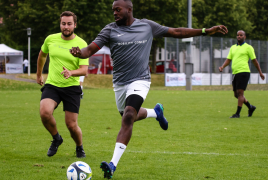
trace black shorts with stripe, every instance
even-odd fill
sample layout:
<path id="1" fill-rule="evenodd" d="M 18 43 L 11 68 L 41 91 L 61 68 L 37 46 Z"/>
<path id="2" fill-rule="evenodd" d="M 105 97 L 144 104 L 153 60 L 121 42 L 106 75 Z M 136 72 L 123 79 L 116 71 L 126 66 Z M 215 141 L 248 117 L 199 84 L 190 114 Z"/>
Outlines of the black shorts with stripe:
<path id="1" fill-rule="evenodd" d="M 246 89 L 249 81 L 250 75 L 250 73 L 248 72 L 241 72 L 243 73 L 234 74 L 233 77 L 232 85 L 233 87 L 233 91 L 235 91 L 239 89 L 247 90 Z"/>
<path id="2" fill-rule="evenodd" d="M 63 111 L 68 111 L 76 113 L 79 113 L 80 103 L 80 96 L 82 92 L 81 88 L 78 84 L 78 86 L 62 87 L 57 87 L 50 84 L 45 84 L 41 89 L 42 92 L 41 99 L 49 98 L 53 100 L 57 103 L 57 106 L 54 108 L 56 109 L 62 100 L 63 104 Z"/>

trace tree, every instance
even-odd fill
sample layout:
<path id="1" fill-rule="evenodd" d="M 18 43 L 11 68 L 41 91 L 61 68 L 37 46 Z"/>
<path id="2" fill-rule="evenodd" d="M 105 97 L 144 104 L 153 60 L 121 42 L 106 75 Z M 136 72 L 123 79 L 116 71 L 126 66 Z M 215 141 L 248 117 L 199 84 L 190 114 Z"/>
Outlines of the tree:
<path id="1" fill-rule="evenodd" d="M 18 46 L 16 42 L 16 39 L 24 39 L 27 43 L 27 36 L 26 31 L 24 31 L 22 30 L 26 28 L 19 23 L 18 22 L 18 17 L 16 13 L 16 12 L 18 8 L 18 3 L 17 1 L 7 0 L 1 0 L 0 3 L 0 17 L 4 18 L 3 19 L 3 24 L 0 28 L 1 34 L 1 43 L 4 43 L 15 48 L 18 48 Z M 23 34 L 22 32 L 24 32 L 24 36 Z"/>
<path id="2" fill-rule="evenodd" d="M 254 24 L 254 27 L 252 31 L 250 32 L 248 32 L 246 30 L 247 38 L 251 39 L 268 40 L 268 28 L 267 30 L 268 22 L 268 16 L 267 18 L 268 10 L 268 1 L 266 0 L 248 0 L 246 5 L 247 11 L 248 15 L 249 14 L 248 18 L 251 23 Z"/>
<path id="3" fill-rule="evenodd" d="M 238 30 L 243 30 L 249 32 L 253 31 L 253 23 L 249 22 L 246 6 L 246 2 L 243 0 L 219 0 L 215 1 L 201 0 L 193 0 L 193 16 L 194 28 L 208 28 L 217 25 L 225 25 L 228 29 L 228 34 L 224 35 L 218 33 L 212 36 L 217 37 L 226 37 L 235 38 Z M 208 43 L 203 43 L 201 50 L 209 49 L 209 53 L 212 54 L 212 58 L 214 58 L 214 53 L 215 49 L 220 49 L 220 42 L 214 43 L 212 49 L 210 47 L 210 42 L 206 42 Z M 223 41 L 223 48 L 229 47 L 230 45 L 228 41 Z M 213 62 L 210 67 L 215 70 L 216 68 Z M 194 45 L 199 49 L 199 43 Z M 212 62 L 216 60 L 212 59 Z M 199 25 L 197 26 L 194 25 Z"/>
<path id="4" fill-rule="evenodd" d="M 59 23 L 59 18 L 61 13 L 66 10 L 74 12 L 77 15 L 78 21 L 77 27 L 74 32 L 81 37 L 87 42 L 90 43 L 97 35 L 102 28 L 107 24 L 114 21 L 111 9 L 113 0 L 82 0 L 78 1 L 74 0 L 62 0 L 58 1 L 50 0 L 39 1 L 29 0 L 15 1 L 9 0 L 3 1 L 0 2 L 0 17 L 3 17 L 4 21 L 3 27 L 0 27 L 1 34 L 1 41 L 9 46 L 23 50 L 27 55 L 27 35 L 25 30 L 29 27 L 32 27 L 31 46 L 31 66 L 36 67 L 34 63 L 36 60 L 42 44 L 47 36 L 51 34 L 60 32 Z"/>
<path id="5" fill-rule="evenodd" d="M 134 10 L 133 14 L 135 18 L 141 19 L 145 18 L 151 20 L 152 20 L 162 25 L 170 27 L 186 27 L 187 25 L 187 0 L 132 0 L 133 4 Z M 153 40 L 151 52 L 152 56 L 152 72 L 155 72 L 155 68 L 156 54 L 157 47 L 163 47 L 164 42 L 163 39 L 156 38 Z"/>
<path id="6" fill-rule="evenodd" d="M 222 24 L 226 26 L 229 32 L 228 33 L 225 37 L 235 38 L 237 31 L 242 29 L 248 33 L 252 32 L 253 28 L 254 27 L 252 22 L 248 19 L 249 15 L 247 12 L 246 5 L 246 1 L 242 0 L 219 0 L 215 1 L 201 0 L 193 0 L 193 21 L 195 22 L 193 26 L 195 28 L 200 28 L 204 27 L 208 28 L 213 26 Z M 222 36 L 221 34 L 217 34 L 214 36 Z"/>

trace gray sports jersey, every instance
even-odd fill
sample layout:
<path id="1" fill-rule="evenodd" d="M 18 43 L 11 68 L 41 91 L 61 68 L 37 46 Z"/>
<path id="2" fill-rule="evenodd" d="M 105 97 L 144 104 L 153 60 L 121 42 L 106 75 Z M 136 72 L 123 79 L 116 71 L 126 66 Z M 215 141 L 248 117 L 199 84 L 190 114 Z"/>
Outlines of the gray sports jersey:
<path id="1" fill-rule="evenodd" d="M 131 26 L 119 26 L 114 22 L 109 24 L 104 27 L 93 42 L 101 49 L 106 43 L 109 43 L 111 52 L 111 56 L 113 60 L 113 83 L 119 85 L 123 85 L 131 83 L 137 80 L 146 80 L 150 81 L 150 77 L 149 58 L 153 37 L 162 36 L 168 31 L 168 27 L 162 26 L 155 22 L 150 20 L 144 19 L 135 19 Z"/>

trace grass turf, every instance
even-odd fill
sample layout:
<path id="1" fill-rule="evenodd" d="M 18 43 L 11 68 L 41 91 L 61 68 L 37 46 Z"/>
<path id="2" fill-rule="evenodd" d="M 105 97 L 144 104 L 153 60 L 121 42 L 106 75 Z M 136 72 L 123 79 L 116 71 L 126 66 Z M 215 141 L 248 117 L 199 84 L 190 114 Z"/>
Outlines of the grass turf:
<path id="1" fill-rule="evenodd" d="M 165 115 L 169 122 L 169 128 L 166 132 L 160 128 L 158 122 L 152 118 L 135 123 L 131 140 L 119 163 L 113 179 L 117 180 L 158 179 L 190 179 L 266 179 L 268 174 L 268 152 L 267 127 L 268 121 L 266 107 L 267 91 L 246 91 L 245 95 L 248 101 L 258 107 L 251 118 L 247 118 L 247 107 L 243 106 L 240 119 L 228 119 L 236 111 L 237 101 L 233 96 L 232 91 L 179 91 L 173 88 L 164 89 L 155 87 L 149 93 L 142 107 L 153 108 L 157 102 L 164 103 Z M 87 157 L 83 159 L 75 158 L 75 145 L 64 123 L 64 114 L 61 103 L 55 111 L 54 115 L 57 122 L 58 129 L 64 140 L 56 155 L 52 157 L 47 157 L 46 153 L 52 139 L 42 124 L 39 115 L 39 102 L 41 94 L 39 85 L 23 82 L 0 79 L 0 107 L 1 111 L 0 122 L 1 135 L 0 158 L 0 169 L 1 179 L 8 180 L 12 178 L 26 180 L 33 179 L 62 180 L 66 179 L 66 171 L 69 165 L 73 162 L 81 160 L 89 164 L 93 172 L 93 179 L 103 179 L 103 174 L 99 166 L 101 161 L 110 161 L 112 157 L 117 134 L 121 125 L 121 119 L 115 104 L 113 89 L 85 89 L 81 105 L 78 123 L 83 132 L 84 147 Z"/>

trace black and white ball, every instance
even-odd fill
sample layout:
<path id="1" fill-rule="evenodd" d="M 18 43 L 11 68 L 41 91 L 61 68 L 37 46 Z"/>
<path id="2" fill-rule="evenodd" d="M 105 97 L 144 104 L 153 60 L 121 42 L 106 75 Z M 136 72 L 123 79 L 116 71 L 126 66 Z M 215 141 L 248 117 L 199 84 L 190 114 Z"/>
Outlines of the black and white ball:
<path id="1" fill-rule="evenodd" d="M 90 167 L 87 163 L 80 161 L 78 161 L 73 163 L 68 167 L 67 172 L 67 176 L 68 180 L 91 180 L 92 176 L 92 171 Z"/>

